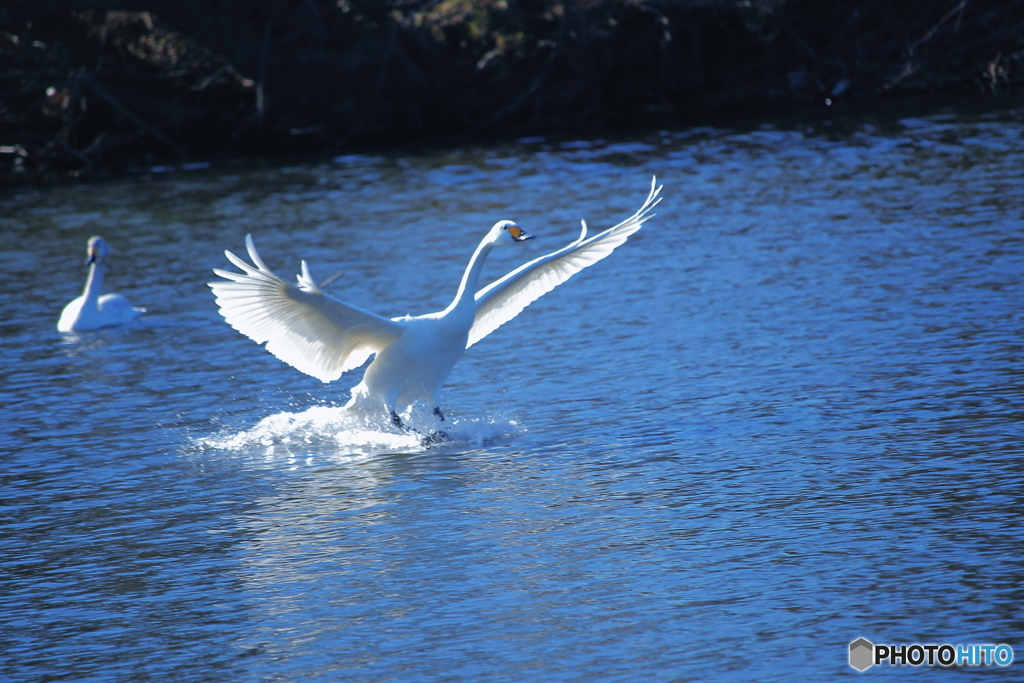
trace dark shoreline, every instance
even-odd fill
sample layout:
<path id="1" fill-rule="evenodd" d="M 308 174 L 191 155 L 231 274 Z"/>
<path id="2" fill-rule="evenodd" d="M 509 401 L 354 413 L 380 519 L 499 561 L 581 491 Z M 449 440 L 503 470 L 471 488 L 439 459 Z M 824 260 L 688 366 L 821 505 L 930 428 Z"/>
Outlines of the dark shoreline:
<path id="1" fill-rule="evenodd" d="M 0 11 L 0 185 L 45 184 L 118 176 L 134 169 L 255 158 L 282 160 L 384 150 L 486 144 L 537 136 L 558 139 L 766 118 L 825 118 L 892 108 L 1019 108 L 1024 77 L 1024 0 L 909 0 L 896 10 L 883 1 L 823 4 L 805 0 L 700 1 L 580 0 L 565 3 L 493 0 L 288 1 L 56 0 L 43 4 L 21 0 Z"/>

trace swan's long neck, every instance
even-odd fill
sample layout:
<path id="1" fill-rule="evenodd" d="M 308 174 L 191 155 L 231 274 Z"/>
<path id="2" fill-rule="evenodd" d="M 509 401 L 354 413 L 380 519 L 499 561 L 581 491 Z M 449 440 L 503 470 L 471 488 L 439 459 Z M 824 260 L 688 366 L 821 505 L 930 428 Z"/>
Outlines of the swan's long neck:
<path id="1" fill-rule="evenodd" d="M 478 281 L 485 261 L 494 244 L 490 240 L 485 238 L 477 247 L 464 273 L 455 298 L 448 308 L 449 311 L 464 307 L 470 307 L 475 311 L 475 295 L 478 288 Z"/>
<path id="2" fill-rule="evenodd" d="M 102 262 L 96 261 L 91 264 L 85 287 L 83 293 L 84 300 L 83 307 L 96 308 L 98 300 L 102 291 L 105 267 Z"/>

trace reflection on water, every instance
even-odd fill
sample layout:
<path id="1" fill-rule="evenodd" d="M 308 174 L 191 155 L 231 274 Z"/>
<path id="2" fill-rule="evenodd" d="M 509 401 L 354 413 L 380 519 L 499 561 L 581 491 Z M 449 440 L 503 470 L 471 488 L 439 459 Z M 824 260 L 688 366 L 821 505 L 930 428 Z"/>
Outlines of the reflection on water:
<path id="1" fill-rule="evenodd" d="M 1024 136 L 1020 113 L 983 117 L 957 116 L 660 132 L 633 139 L 545 143 L 411 155 L 357 155 L 287 167 L 224 168 L 83 186 L 8 191 L 0 226 L 10 245 L 0 255 L 5 284 L 0 335 L 2 533 L 0 537 L 0 676 L 5 680 L 638 680 L 815 680 L 845 673 L 849 641 L 1018 643 L 1022 536 L 1024 193 L 1019 168 Z M 388 317 L 437 310 L 449 302 L 474 245 L 495 219 L 512 218 L 536 236 L 529 255 L 494 253 L 483 276 L 493 278 L 576 237 L 581 217 L 595 230 L 631 214 L 652 173 L 664 180 L 666 197 L 657 217 L 615 254 L 548 295 L 464 355 L 443 394 L 452 439 L 441 444 L 353 420 L 342 408 L 359 372 L 327 386 L 284 365 L 222 323 L 205 283 L 251 231 L 270 267 L 289 277 L 305 257 L 318 279 L 342 269 L 330 293 Z M 113 247 L 106 285 L 150 311 L 130 327 L 74 336 L 56 333 L 56 317 L 82 287 L 81 242 L 101 233 Z M 959 670 L 961 679 L 1012 680 L 1013 671 Z M 935 680 L 950 673 L 920 668 L 915 677 Z"/>

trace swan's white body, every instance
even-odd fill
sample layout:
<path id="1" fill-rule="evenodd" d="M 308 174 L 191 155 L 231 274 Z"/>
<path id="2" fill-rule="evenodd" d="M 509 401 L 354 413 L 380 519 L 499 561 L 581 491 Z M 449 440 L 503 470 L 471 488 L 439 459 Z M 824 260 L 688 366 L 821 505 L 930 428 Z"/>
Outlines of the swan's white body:
<path id="1" fill-rule="evenodd" d="M 60 332 L 75 332 L 88 331 L 128 323 L 146 310 L 132 307 L 126 298 L 119 294 L 101 294 L 109 249 L 102 238 L 93 236 L 89 241 L 87 249 L 89 272 L 83 294 L 67 304 L 63 310 L 58 322 L 57 327 Z"/>
<path id="2" fill-rule="evenodd" d="M 606 257 L 649 219 L 661 189 L 652 178 L 651 190 L 641 209 L 623 222 L 588 239 L 585 221 L 580 238 L 559 250 L 531 261 L 480 290 L 476 289 L 485 259 L 494 246 L 530 239 L 511 221 L 496 222 L 478 246 L 467 267 L 453 302 L 444 310 L 436 313 L 388 319 L 338 301 L 324 294 L 311 277 L 304 260 L 297 286 L 284 281 L 266 267 L 249 236 L 245 240 L 253 266 L 229 251 L 224 254 L 242 273 L 213 269 L 217 275 L 228 280 L 209 283 L 224 318 L 235 329 L 259 343 L 266 342 L 266 349 L 291 366 L 324 382 L 335 380 L 344 372 L 361 366 L 372 353 L 376 356 L 353 391 L 349 406 L 388 413 L 400 424 L 397 414 L 417 401 L 426 401 L 441 419 L 440 390 L 462 352 L 517 315 L 523 308 L 579 271 Z"/>

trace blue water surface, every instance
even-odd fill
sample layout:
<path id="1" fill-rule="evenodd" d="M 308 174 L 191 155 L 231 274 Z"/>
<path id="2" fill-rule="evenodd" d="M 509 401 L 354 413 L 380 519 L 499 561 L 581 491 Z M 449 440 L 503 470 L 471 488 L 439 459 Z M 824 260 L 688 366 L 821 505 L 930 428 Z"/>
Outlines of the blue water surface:
<path id="1" fill-rule="evenodd" d="M 1008 643 L 1019 658 L 1007 668 L 875 667 L 862 676 L 888 680 L 1024 680 L 1024 421 L 1024 115 L 1005 113 L 666 131 L 627 139 L 543 142 L 420 154 L 357 155 L 284 167 L 249 165 L 144 175 L 97 184 L 2 191 L 3 313 L 0 325 L 0 678 L 6 681 L 788 681 L 858 675 L 847 663 L 848 643 L 862 636 L 875 643 Z M 439 311 L 450 302 L 474 245 L 497 219 L 511 218 L 539 238 L 492 254 L 486 280 L 575 239 L 583 217 L 594 230 L 612 225 L 638 208 L 655 173 L 666 189 L 658 215 L 612 256 L 573 278 L 465 353 L 442 395 L 454 441 L 426 446 L 416 435 L 356 425 L 341 411 L 359 371 L 327 386 L 288 367 L 222 322 L 206 283 L 251 232 L 269 266 L 290 279 L 306 258 L 318 279 L 343 271 L 327 290 L 347 302 L 389 316 Z M 129 327 L 65 336 L 55 330 L 60 309 L 82 289 L 85 241 L 101 233 L 114 248 L 106 285 L 149 311 Z"/>

